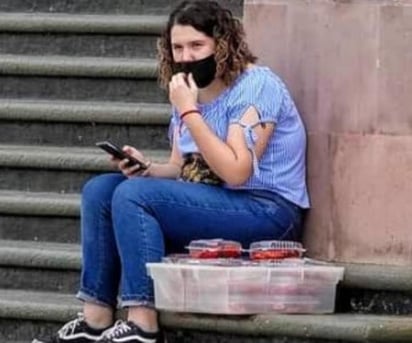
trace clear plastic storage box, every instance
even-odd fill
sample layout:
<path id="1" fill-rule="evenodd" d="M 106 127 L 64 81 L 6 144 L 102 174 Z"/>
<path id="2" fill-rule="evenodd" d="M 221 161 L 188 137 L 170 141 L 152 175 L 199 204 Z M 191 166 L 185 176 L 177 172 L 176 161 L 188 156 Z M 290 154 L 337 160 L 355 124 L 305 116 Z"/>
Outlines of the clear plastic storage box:
<path id="1" fill-rule="evenodd" d="M 248 314 L 273 312 L 284 313 L 329 313 L 334 312 L 336 288 L 338 282 L 343 278 L 344 268 L 335 266 L 323 265 L 313 265 L 304 263 L 293 265 L 275 265 L 271 266 L 263 265 L 221 266 L 196 264 L 162 263 L 147 263 L 148 272 L 154 280 L 155 294 L 155 304 L 158 309 L 175 311 L 220 314 Z"/>

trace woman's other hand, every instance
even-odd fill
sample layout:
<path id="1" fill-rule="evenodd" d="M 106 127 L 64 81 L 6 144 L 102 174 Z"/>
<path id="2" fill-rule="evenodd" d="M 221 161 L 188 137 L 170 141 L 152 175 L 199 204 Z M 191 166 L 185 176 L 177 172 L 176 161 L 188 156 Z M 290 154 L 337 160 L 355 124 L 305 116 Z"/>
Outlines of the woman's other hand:
<path id="1" fill-rule="evenodd" d="M 193 78 L 192 74 L 187 75 L 183 73 L 176 73 L 172 78 L 169 84 L 169 99 L 172 105 L 176 107 L 179 112 L 181 113 L 188 110 L 196 108 L 197 101 L 198 95 L 198 88 Z"/>

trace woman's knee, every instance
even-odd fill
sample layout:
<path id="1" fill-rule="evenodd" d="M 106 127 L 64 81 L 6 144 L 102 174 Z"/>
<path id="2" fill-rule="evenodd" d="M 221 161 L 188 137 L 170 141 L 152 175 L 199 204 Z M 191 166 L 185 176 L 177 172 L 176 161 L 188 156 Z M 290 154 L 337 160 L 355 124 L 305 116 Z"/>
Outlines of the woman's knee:
<path id="1" fill-rule="evenodd" d="M 82 201 L 91 201 L 96 200 L 111 199 L 113 193 L 116 188 L 125 178 L 120 174 L 114 173 L 109 174 L 103 174 L 93 177 L 87 181 L 84 185 L 82 189 Z"/>
<path id="2" fill-rule="evenodd" d="M 140 177 L 128 179 L 121 183 L 114 191 L 112 199 L 112 208 L 117 209 L 117 208 L 121 209 L 125 204 L 131 202 L 137 205 L 142 205 L 140 206 L 148 205 L 152 199 L 156 198 L 159 193 L 161 188 L 159 180 L 157 180 L 150 178 Z"/>

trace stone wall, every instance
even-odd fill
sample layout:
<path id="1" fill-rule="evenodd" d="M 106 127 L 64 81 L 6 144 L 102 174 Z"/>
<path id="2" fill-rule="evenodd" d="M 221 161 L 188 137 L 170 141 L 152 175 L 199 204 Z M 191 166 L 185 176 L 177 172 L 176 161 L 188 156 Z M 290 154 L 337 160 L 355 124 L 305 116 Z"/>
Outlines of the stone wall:
<path id="1" fill-rule="evenodd" d="M 308 131 L 308 178 L 312 207 L 306 223 L 305 244 L 311 257 L 336 261 L 387 264 L 410 265 L 412 261 L 412 138 L 412 2 L 408 0 L 336 0 L 245 0 L 244 21 L 250 45 L 262 63 L 270 66 L 286 81 L 295 99 Z"/>

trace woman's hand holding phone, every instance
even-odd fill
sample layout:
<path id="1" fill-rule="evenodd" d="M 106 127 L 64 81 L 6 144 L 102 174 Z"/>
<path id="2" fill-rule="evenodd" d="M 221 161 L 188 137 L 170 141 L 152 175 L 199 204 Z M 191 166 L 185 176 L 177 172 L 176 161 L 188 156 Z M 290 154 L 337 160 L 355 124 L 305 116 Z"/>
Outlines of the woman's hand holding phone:
<path id="1" fill-rule="evenodd" d="M 117 163 L 119 169 L 125 176 L 130 177 L 138 175 L 141 176 L 147 176 L 149 173 L 150 162 L 146 163 L 144 168 L 139 164 L 132 164 L 131 166 L 129 159 L 125 159 L 121 160 L 118 160 L 118 165 Z M 135 148 L 127 145 L 125 145 L 122 149 L 127 155 L 132 157 L 139 161 L 146 161 L 143 154 Z"/>
<path id="2" fill-rule="evenodd" d="M 146 176 L 149 174 L 148 170 L 150 166 L 151 162 L 145 162 L 144 163 L 145 159 L 142 153 L 136 149 L 132 147 L 127 145 L 122 148 L 113 143 L 109 141 L 103 141 L 95 143 L 96 145 L 111 155 L 111 160 L 125 176 L 129 177 L 137 175 L 142 176 Z"/>

